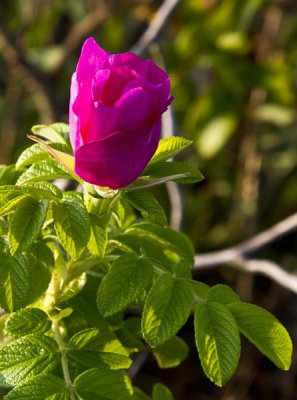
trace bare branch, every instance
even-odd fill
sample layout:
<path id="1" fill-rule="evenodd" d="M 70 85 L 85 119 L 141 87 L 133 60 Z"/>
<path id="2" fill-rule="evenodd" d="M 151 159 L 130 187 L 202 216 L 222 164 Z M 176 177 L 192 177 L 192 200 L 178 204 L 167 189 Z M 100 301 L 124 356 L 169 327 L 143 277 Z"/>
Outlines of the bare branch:
<path id="1" fill-rule="evenodd" d="M 277 264 L 269 260 L 264 260 L 256 259 L 246 260 L 242 259 L 232 263 L 231 266 L 241 271 L 254 274 L 257 273 L 266 276 L 275 282 L 289 290 L 297 294 L 297 274 L 290 273 L 285 270 Z"/>
<path id="2" fill-rule="evenodd" d="M 74 50 L 81 45 L 82 40 L 91 34 L 99 24 L 103 23 L 110 15 L 109 11 L 106 7 L 102 1 L 100 4 L 82 19 L 79 23 L 75 24 L 68 34 L 64 41 L 63 47 L 61 55 L 55 64 L 50 71 L 51 74 L 56 74 L 62 67 Z"/>
<path id="3" fill-rule="evenodd" d="M 210 268 L 228 263 L 239 260 L 263 247 L 268 244 L 289 233 L 297 228 L 297 212 L 282 221 L 274 225 L 270 228 L 237 245 L 228 248 L 223 250 L 202 254 L 195 255 L 195 269 L 198 270 L 201 268 Z"/>
<path id="4" fill-rule="evenodd" d="M 131 51 L 137 55 L 141 55 L 147 48 L 156 38 L 165 24 L 168 18 L 172 12 L 179 2 L 179 0 L 165 0 L 160 7 L 146 30 L 137 42 L 132 48 Z"/>

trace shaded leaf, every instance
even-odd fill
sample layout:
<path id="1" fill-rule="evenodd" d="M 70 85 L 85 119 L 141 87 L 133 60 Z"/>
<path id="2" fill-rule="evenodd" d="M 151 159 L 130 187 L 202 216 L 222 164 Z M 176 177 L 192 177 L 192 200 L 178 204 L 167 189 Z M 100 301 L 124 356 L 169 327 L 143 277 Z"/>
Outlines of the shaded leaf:
<path id="1" fill-rule="evenodd" d="M 160 368 L 169 368 L 178 366 L 181 362 L 187 358 L 189 351 L 187 344 L 180 338 L 176 336 L 174 336 L 160 346 L 154 348 L 153 353 L 157 360 L 158 364 Z"/>
<path id="2" fill-rule="evenodd" d="M 45 218 L 47 210 L 48 205 L 48 201 L 43 201 L 39 202 L 31 197 L 28 197 L 18 205 L 16 211 L 12 217 L 10 223 L 9 233 L 8 235 L 11 252 L 13 254 L 19 251 L 25 251 L 38 236 L 42 228 Z"/>
<path id="3" fill-rule="evenodd" d="M 154 195 L 146 190 L 146 192 L 142 191 L 134 191 L 136 192 L 131 192 L 126 195 L 127 198 L 133 207 L 140 211 L 144 219 L 155 224 L 162 226 L 167 226 L 167 220 L 166 215 L 162 207 L 156 199 Z"/>
<path id="4" fill-rule="evenodd" d="M 147 260 L 134 254 L 125 254 L 117 259 L 112 266 L 110 271 L 103 279 L 99 287 L 97 298 L 97 304 L 100 311 L 105 316 L 114 314 L 124 309 L 128 304 L 132 302 L 146 290 L 151 283 L 153 275 L 153 269 L 151 263 Z"/>

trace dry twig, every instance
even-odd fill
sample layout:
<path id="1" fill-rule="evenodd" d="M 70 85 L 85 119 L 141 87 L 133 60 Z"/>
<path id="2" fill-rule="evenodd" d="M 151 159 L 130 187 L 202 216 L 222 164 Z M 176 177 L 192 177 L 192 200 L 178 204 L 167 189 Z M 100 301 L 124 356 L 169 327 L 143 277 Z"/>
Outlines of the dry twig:
<path id="1" fill-rule="evenodd" d="M 149 25 L 147 29 L 139 39 L 137 42 L 131 49 L 132 52 L 140 56 L 156 38 L 165 24 L 168 18 L 172 12 L 179 2 L 179 0 L 165 0 L 160 7 Z"/>
<path id="2" fill-rule="evenodd" d="M 241 243 L 223 250 L 202 254 L 196 255 L 194 268 L 196 272 L 198 270 L 212 268 L 226 264 L 243 272 L 254 273 L 258 273 L 268 277 L 292 292 L 297 293 L 297 275 L 288 272 L 275 263 L 269 260 L 261 260 L 255 259 L 247 260 L 246 257 L 297 228 L 297 212 L 268 229 Z"/>

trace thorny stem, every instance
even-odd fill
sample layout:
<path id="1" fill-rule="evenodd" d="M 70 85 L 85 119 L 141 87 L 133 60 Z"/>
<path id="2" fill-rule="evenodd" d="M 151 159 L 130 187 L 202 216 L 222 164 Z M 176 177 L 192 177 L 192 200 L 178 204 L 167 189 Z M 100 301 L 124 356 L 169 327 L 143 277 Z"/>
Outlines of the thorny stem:
<path id="1" fill-rule="evenodd" d="M 59 322 L 57 319 L 52 319 L 52 329 L 54 333 L 54 337 L 59 347 L 59 350 L 61 354 L 61 362 L 64 379 L 69 393 L 70 399 L 71 400 L 76 400 L 72 381 L 70 375 L 67 357 L 67 347 L 63 339 L 60 331 Z"/>

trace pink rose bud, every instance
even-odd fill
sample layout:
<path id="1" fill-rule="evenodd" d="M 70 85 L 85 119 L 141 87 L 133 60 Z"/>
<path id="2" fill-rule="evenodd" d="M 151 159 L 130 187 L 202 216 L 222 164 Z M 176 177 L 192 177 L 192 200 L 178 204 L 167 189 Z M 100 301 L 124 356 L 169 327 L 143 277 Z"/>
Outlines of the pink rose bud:
<path id="1" fill-rule="evenodd" d="M 74 153 L 75 163 L 75 173 L 85 181 L 95 185 L 108 187 L 115 189 L 126 186 L 136 179 L 143 171 L 156 150 L 160 136 L 161 126 L 161 116 L 173 99 L 169 96 L 170 88 L 169 76 L 151 60 L 144 61 L 132 53 L 124 53 L 111 55 L 99 47 L 93 38 L 85 40 L 75 73 L 72 77 L 70 101 L 70 138 Z"/>

